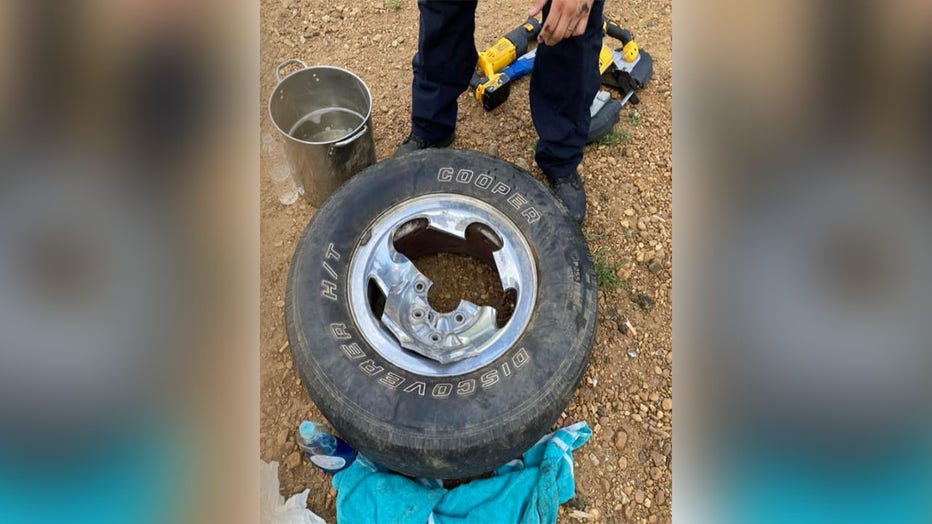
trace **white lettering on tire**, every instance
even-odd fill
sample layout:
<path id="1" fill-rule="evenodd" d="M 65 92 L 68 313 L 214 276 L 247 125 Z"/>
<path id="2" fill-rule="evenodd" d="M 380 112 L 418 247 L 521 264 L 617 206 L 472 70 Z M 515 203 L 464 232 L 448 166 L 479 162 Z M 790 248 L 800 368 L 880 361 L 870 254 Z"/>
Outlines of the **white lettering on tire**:
<path id="1" fill-rule="evenodd" d="M 456 393 L 460 396 L 468 396 L 472 394 L 476 391 L 476 379 L 468 379 L 460 382 L 457 386 Z"/>
<path id="2" fill-rule="evenodd" d="M 330 279 L 325 278 L 321 280 L 321 296 L 331 301 L 338 302 L 339 298 L 336 291 L 337 290 L 338 274 L 334 268 L 326 260 L 339 261 L 341 257 L 340 253 L 336 251 L 333 243 L 329 243 L 324 259 L 322 263 L 322 268 Z"/>
<path id="3" fill-rule="evenodd" d="M 494 176 L 484 173 L 475 175 L 473 171 L 466 169 L 457 170 L 452 167 L 443 167 L 438 170 L 437 181 L 448 183 L 471 184 L 478 188 L 488 190 L 494 195 L 508 196 L 506 195 L 513 194 L 506 201 L 525 218 L 528 224 L 533 224 L 541 220 L 543 216 L 527 199 L 523 194 L 517 193 L 512 194 L 511 187 L 500 181 L 496 181 Z"/>
<path id="4" fill-rule="evenodd" d="M 434 385 L 431 392 L 431 396 L 435 398 L 445 398 L 449 397 L 453 390 L 452 384 L 448 383 L 439 383 Z"/>

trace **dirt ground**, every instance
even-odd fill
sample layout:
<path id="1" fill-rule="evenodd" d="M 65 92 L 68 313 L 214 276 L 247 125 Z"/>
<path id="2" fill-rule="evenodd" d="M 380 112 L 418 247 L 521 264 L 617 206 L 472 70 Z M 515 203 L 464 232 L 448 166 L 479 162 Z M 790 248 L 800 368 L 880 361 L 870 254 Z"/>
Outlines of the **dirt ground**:
<path id="1" fill-rule="evenodd" d="M 637 40 L 654 58 L 654 76 L 637 106 L 625 106 L 613 143 L 588 146 L 580 171 L 590 199 L 584 231 L 605 282 L 599 293 L 599 325 L 589 369 L 574 398 L 555 428 L 585 419 L 594 430 L 593 439 L 576 453 L 577 498 L 560 508 L 560 521 L 671 522 L 672 474 L 672 175 L 672 0 L 606 0 L 606 15 L 634 33 Z M 350 69 L 363 78 L 373 92 L 375 140 L 379 160 L 389 156 L 409 131 L 411 60 L 417 44 L 417 8 L 415 0 L 362 0 L 343 4 L 317 0 L 261 0 L 262 126 L 270 131 L 265 102 L 274 86 L 274 65 L 288 58 L 299 58 L 310 64 L 331 64 Z M 293 435 L 301 420 L 323 420 L 296 375 L 284 328 L 284 289 L 289 263 L 297 240 L 315 211 L 303 200 L 288 208 L 278 203 L 263 169 L 261 185 L 261 396 L 260 447 L 262 460 L 280 462 L 281 492 L 286 496 L 310 487 L 309 508 L 330 522 L 335 521 L 335 495 L 327 476 L 300 458 Z M 489 152 L 542 176 L 532 160 L 536 136 L 528 109 L 527 79 L 518 82 L 507 104 L 488 114 L 467 93 L 462 96 L 455 146 Z M 531 0 L 479 1 L 475 43 L 482 50 L 524 19 Z M 437 256 L 422 268 L 436 283 L 438 307 L 485 292 L 463 269 L 451 272 L 449 261 Z M 493 127 L 502 138 L 493 144 L 487 140 Z M 493 276 L 475 275 L 492 288 Z"/>

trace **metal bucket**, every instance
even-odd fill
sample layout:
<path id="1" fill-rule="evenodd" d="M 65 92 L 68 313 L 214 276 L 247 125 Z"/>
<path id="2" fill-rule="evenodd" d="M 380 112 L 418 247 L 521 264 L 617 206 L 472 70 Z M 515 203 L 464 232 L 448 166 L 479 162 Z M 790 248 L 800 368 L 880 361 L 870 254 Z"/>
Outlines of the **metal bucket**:
<path id="1" fill-rule="evenodd" d="M 303 185 L 305 196 L 312 205 L 319 208 L 327 198 L 349 178 L 375 162 L 375 150 L 372 131 L 371 114 L 372 99 L 368 87 L 357 75 L 341 68 L 329 66 L 308 66 L 299 60 L 293 59 L 281 63 L 276 70 L 277 85 L 269 100 L 269 112 L 271 119 L 283 138 L 285 152 L 297 181 Z M 281 73 L 284 68 L 294 64 L 301 65 L 301 69 L 282 78 Z"/>

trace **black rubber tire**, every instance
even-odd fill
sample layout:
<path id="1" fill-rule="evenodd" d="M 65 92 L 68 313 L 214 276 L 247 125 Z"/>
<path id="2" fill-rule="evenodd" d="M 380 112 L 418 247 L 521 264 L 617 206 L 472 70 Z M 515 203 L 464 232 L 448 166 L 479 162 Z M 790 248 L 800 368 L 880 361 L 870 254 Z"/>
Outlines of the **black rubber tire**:
<path id="1" fill-rule="evenodd" d="M 454 479 L 484 473 L 520 455 L 552 427 L 569 401 L 588 363 L 597 317 L 597 288 L 590 255 L 581 231 L 550 191 L 526 172 L 498 159 L 474 152 L 433 148 L 374 165 L 352 178 L 319 209 L 296 247 L 288 280 L 285 312 L 288 335 L 298 371 L 315 404 L 343 438 L 365 456 L 398 472 L 419 477 Z M 476 197 L 506 214 L 526 237 L 536 259 L 538 275 L 537 301 L 530 322 L 522 337 L 496 361 L 470 374 L 445 378 L 422 377 L 392 365 L 366 344 L 353 322 L 346 299 L 347 270 L 355 248 L 373 221 L 388 209 L 404 201 L 432 193 L 453 193 Z M 365 355 L 353 360 L 340 347 L 355 343 Z M 325 297 L 321 287 L 336 284 L 336 301 Z"/>

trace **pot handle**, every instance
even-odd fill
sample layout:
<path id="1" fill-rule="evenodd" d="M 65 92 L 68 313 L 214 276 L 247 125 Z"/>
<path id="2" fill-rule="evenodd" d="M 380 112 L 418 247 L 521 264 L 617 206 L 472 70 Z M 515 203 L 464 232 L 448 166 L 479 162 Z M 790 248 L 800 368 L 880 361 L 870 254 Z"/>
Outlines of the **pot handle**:
<path id="1" fill-rule="evenodd" d="M 302 60 L 298 59 L 289 59 L 279 64 L 275 70 L 275 73 L 277 82 L 282 82 L 281 70 L 290 65 L 300 65 L 304 70 L 308 67 Z"/>
<path id="2" fill-rule="evenodd" d="M 366 134 L 369 126 L 365 125 L 350 137 L 342 140 L 333 144 L 329 148 L 329 154 L 331 157 L 334 153 L 335 149 L 347 146 L 359 138 Z"/>

